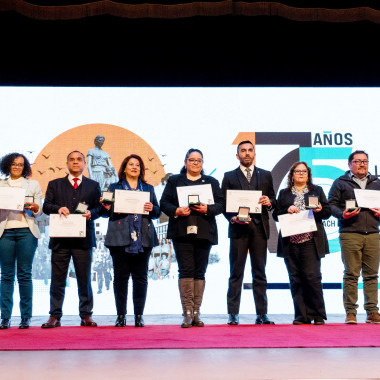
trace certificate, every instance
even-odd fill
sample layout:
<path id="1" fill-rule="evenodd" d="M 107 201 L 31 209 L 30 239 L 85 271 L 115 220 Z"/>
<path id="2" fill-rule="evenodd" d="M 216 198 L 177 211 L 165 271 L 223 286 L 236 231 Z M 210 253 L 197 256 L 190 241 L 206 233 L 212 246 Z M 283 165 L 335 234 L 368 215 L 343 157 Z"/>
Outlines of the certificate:
<path id="1" fill-rule="evenodd" d="M 250 209 L 249 213 L 261 213 L 262 209 L 262 205 L 258 203 L 259 199 L 262 195 L 262 191 L 250 190 L 227 190 L 226 195 L 226 212 L 231 213 L 238 213 L 240 207 L 249 207 Z"/>
<path id="2" fill-rule="evenodd" d="M 177 187 L 178 202 L 180 207 L 188 207 L 189 195 L 198 195 L 200 202 L 209 205 L 213 205 L 214 201 L 211 184 L 205 184 L 203 185 L 183 186 Z"/>
<path id="3" fill-rule="evenodd" d="M 356 200 L 358 207 L 369 208 L 380 208 L 380 191 L 376 190 L 358 189 L 354 189 L 355 195 Z"/>
<path id="4" fill-rule="evenodd" d="M 278 218 L 280 226 L 282 237 L 285 237 L 299 234 L 304 233 L 312 232 L 317 230 L 317 228 L 312 210 L 305 210 L 298 213 L 288 214 L 279 215 Z"/>
<path id="5" fill-rule="evenodd" d="M 21 188 L 9 187 L 0 187 L 0 209 L 8 210 L 12 210 L 23 211 L 24 207 L 25 199 L 25 189 Z"/>
<path id="6" fill-rule="evenodd" d="M 139 214 L 144 214 L 146 215 L 150 213 L 144 210 L 144 204 L 150 201 L 150 192 L 127 190 L 115 190 L 114 212 L 118 213 Z"/>
<path id="7" fill-rule="evenodd" d="M 86 237 L 86 218 L 81 214 L 71 214 L 67 216 L 56 214 L 51 214 L 49 220 L 50 218 L 49 227 L 49 237 L 79 237 L 81 238 Z"/>

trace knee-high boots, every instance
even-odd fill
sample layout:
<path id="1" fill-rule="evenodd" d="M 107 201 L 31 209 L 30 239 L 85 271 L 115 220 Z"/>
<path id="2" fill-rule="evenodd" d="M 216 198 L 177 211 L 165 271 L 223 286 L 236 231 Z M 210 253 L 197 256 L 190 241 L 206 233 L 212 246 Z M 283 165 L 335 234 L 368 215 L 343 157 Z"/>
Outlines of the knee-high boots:
<path id="1" fill-rule="evenodd" d="M 200 319 L 200 308 L 202 303 L 205 286 L 205 280 L 199 280 L 195 279 L 194 282 L 194 303 L 193 316 L 192 325 L 198 327 L 202 327 L 204 326 L 204 322 Z"/>

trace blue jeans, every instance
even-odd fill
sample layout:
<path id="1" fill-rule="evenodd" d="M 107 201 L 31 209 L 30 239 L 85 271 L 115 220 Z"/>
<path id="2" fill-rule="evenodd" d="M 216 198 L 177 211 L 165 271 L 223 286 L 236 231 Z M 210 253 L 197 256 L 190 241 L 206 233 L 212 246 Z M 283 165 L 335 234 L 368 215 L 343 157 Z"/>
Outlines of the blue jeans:
<path id="1" fill-rule="evenodd" d="M 21 318 L 32 318 L 32 299 L 33 295 L 32 276 L 32 265 L 34 256 L 38 243 L 38 239 L 30 232 L 29 228 L 16 228 L 14 229 L 6 229 L 0 239 L 0 254 L 1 276 L 1 319 L 10 319 L 12 314 L 13 304 L 13 297 L 16 269 L 17 266 L 17 278 L 19 286 L 20 300 L 20 306 Z"/>

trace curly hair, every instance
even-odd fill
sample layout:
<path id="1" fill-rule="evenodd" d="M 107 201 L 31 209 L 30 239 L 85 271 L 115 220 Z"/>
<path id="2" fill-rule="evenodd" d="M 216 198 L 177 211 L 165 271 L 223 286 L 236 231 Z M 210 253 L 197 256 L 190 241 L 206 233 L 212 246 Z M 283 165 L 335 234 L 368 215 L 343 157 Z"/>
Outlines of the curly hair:
<path id="1" fill-rule="evenodd" d="M 133 158 L 138 160 L 140 165 L 140 171 L 139 178 L 141 182 L 146 183 L 145 176 L 145 166 L 143 161 L 141 157 L 135 154 L 131 154 L 125 158 L 121 164 L 121 165 L 118 172 L 119 181 L 121 182 L 124 180 L 126 180 L 126 176 L 125 169 L 129 161 Z"/>
<path id="2" fill-rule="evenodd" d="M 1 158 L 0 170 L 2 174 L 6 176 L 10 176 L 11 170 L 11 166 L 16 158 L 21 157 L 24 159 L 24 167 L 22 173 L 22 177 L 26 178 L 30 176 L 32 173 L 31 165 L 26 157 L 22 154 L 15 152 L 6 155 Z"/>
<path id="3" fill-rule="evenodd" d="M 309 190 L 310 191 L 314 189 L 316 187 L 315 186 L 312 181 L 312 175 L 310 167 L 308 166 L 306 162 L 301 161 L 297 161 L 299 162 L 296 162 L 290 167 L 287 182 L 287 189 L 291 190 L 293 185 L 293 177 L 294 171 L 298 165 L 299 165 L 303 164 L 307 169 L 308 178 L 307 182 L 307 186 Z"/>

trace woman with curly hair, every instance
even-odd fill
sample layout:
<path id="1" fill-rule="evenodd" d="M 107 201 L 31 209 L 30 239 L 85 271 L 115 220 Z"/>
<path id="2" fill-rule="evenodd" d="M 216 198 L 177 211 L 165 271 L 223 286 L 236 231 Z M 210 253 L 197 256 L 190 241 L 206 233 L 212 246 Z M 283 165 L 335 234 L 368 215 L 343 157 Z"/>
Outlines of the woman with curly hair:
<path id="1" fill-rule="evenodd" d="M 9 329 L 13 305 L 13 297 L 15 278 L 17 268 L 17 279 L 19 286 L 21 321 L 19 329 L 28 329 L 32 315 L 32 298 L 33 294 L 32 277 L 32 265 L 40 234 L 35 218 L 41 214 L 41 202 L 42 192 L 38 182 L 28 178 L 31 174 L 31 166 L 27 158 L 19 153 L 9 153 L 1 159 L 0 170 L 7 178 L 0 181 L 0 187 L 24 188 L 26 200 L 22 211 L 0 209 L 0 255 L 1 277 L 1 318 L 0 329 Z"/>

